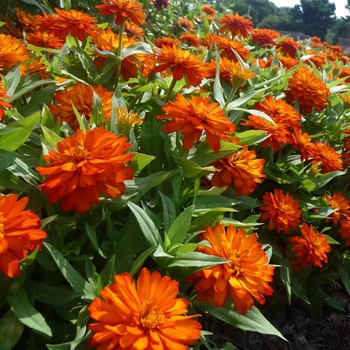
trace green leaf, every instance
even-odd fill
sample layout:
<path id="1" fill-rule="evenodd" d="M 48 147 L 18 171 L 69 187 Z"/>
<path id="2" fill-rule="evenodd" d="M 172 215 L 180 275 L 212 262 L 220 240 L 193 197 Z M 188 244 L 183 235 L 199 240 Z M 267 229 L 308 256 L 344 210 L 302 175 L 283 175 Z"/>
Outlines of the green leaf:
<path id="1" fill-rule="evenodd" d="M 95 91 L 92 87 L 91 87 L 93 94 L 93 104 L 90 119 L 90 126 L 91 126 L 95 124 L 96 126 L 100 126 L 104 125 L 104 118 L 102 102 L 100 97 Z"/>
<path id="2" fill-rule="evenodd" d="M 23 95 L 36 88 L 42 85 L 47 84 L 54 84 L 58 83 L 54 80 L 37 80 L 25 86 L 20 90 L 13 94 L 13 95 L 6 101 L 10 103 L 14 101 Z"/>
<path id="3" fill-rule="evenodd" d="M 101 256 L 104 258 L 106 258 L 105 254 L 104 254 L 99 245 L 96 234 L 95 228 L 91 226 L 86 222 L 85 223 L 86 234 L 88 235 L 90 241 L 95 249 L 99 254 Z"/>
<path id="4" fill-rule="evenodd" d="M 291 263 L 289 259 L 285 259 L 280 269 L 280 276 L 283 283 L 286 289 L 287 293 L 288 300 L 289 306 L 291 303 L 292 288 L 291 285 L 291 274 L 293 274 L 293 271 Z"/>
<path id="5" fill-rule="evenodd" d="M 159 232 L 157 228 L 153 222 L 145 213 L 142 209 L 133 203 L 129 201 L 126 201 L 126 203 L 131 210 L 135 216 L 138 222 L 147 242 L 151 247 L 161 245 L 162 243 L 162 239 Z"/>
<path id="6" fill-rule="evenodd" d="M 217 256 L 204 254 L 199 252 L 192 252 L 188 253 L 176 253 L 174 258 L 169 260 L 167 264 L 168 268 L 179 267 L 186 267 L 186 268 L 190 267 L 195 268 L 202 269 L 220 264 L 225 264 L 230 262 L 230 260 L 224 259 Z"/>
<path id="7" fill-rule="evenodd" d="M 214 83 L 213 92 L 214 99 L 218 102 L 222 109 L 225 104 L 225 102 L 223 96 L 223 89 L 220 82 L 220 55 L 218 50 L 216 46 L 215 45 L 216 61 L 216 71 Z"/>
<path id="8" fill-rule="evenodd" d="M 175 162 L 182 167 L 184 175 L 184 177 L 188 177 L 191 178 L 196 176 L 204 172 L 205 171 L 213 172 L 215 171 L 215 167 L 211 166 L 206 167 L 202 167 L 193 161 L 184 158 L 180 158 L 174 157 Z"/>
<path id="9" fill-rule="evenodd" d="M 17 66 L 13 68 L 7 73 L 5 77 L 6 81 L 6 86 L 7 90 L 6 94 L 10 97 L 13 95 L 19 83 L 21 78 L 20 75 L 20 65 L 17 65 Z"/>
<path id="10" fill-rule="evenodd" d="M 335 240 L 335 239 L 328 235 L 323 234 L 323 236 L 327 238 L 328 245 L 329 244 L 339 244 L 341 243 Z"/>
<path id="11" fill-rule="evenodd" d="M 155 159 L 155 156 L 145 154 L 134 152 L 134 156 L 131 161 L 130 166 L 133 170 L 135 174 L 136 175 L 140 173 L 144 167 L 148 165 L 149 163 Z"/>
<path id="12" fill-rule="evenodd" d="M 5 315 L 0 319 L 0 350 L 11 350 L 21 337 L 23 330 L 23 325 L 14 314 L 10 308 Z"/>
<path id="13" fill-rule="evenodd" d="M 64 139 L 59 136 L 53 131 L 43 125 L 41 125 L 41 127 L 43 134 L 44 139 L 53 147 L 56 148 L 58 142 L 60 142 L 64 140 Z"/>
<path id="14" fill-rule="evenodd" d="M 122 49 L 121 55 L 121 59 L 123 59 L 129 56 L 137 54 L 148 54 L 152 53 L 152 51 L 150 45 L 144 42 L 140 42 L 126 47 Z"/>
<path id="15" fill-rule="evenodd" d="M 7 295 L 7 300 L 13 312 L 16 316 L 23 324 L 36 331 L 48 337 L 52 337 L 52 332 L 50 328 L 46 322 L 44 318 L 33 306 L 29 301 L 27 297 L 26 293 L 23 288 L 19 288 L 11 293 Z"/>
<path id="16" fill-rule="evenodd" d="M 82 299 L 86 300 L 91 301 L 96 297 L 96 292 L 95 288 L 82 277 L 64 257 L 57 249 L 48 243 L 44 241 L 44 245 L 49 252 L 63 275 L 67 281 L 76 292 L 82 294 Z"/>
<path id="17" fill-rule="evenodd" d="M 309 192 L 318 190 L 324 186 L 330 181 L 334 178 L 346 174 L 346 171 L 335 171 L 333 172 L 329 172 L 325 174 L 318 175 L 317 177 L 313 178 L 306 179 L 302 181 L 301 180 L 301 185 L 306 189 L 312 189 Z M 310 181 L 314 184 L 314 188 L 310 185 Z"/>
<path id="18" fill-rule="evenodd" d="M 133 275 L 137 273 L 142 266 L 143 264 L 146 260 L 156 249 L 156 247 L 151 247 L 149 248 L 141 254 L 138 257 L 135 261 L 131 268 L 129 273 L 133 276 Z"/>
<path id="19" fill-rule="evenodd" d="M 0 130 L 0 149 L 10 151 L 14 151 L 22 145 L 27 140 L 31 133 L 35 125 L 39 122 L 40 118 L 40 111 L 39 111 L 26 118 L 18 120 L 9 124 L 6 128 Z"/>
<path id="20" fill-rule="evenodd" d="M 226 111 L 235 110 L 236 110 L 239 108 L 236 108 L 244 104 L 250 100 L 255 96 L 263 92 L 268 88 L 266 87 L 267 88 L 260 89 L 252 92 L 242 97 L 235 100 L 228 104 Z M 242 110 L 242 109 L 238 109 L 240 110 Z M 249 110 L 248 113 L 250 113 Z"/>
<path id="21" fill-rule="evenodd" d="M 65 287 L 52 286 L 41 282 L 35 282 L 29 279 L 27 279 L 24 286 L 26 289 L 34 293 L 35 299 L 45 304 L 50 305 L 64 305 L 70 302 L 75 299 L 80 299 L 83 293 L 78 293 L 69 288 Z"/>
<path id="22" fill-rule="evenodd" d="M 191 207 L 186 208 L 175 220 L 170 227 L 169 231 L 167 233 L 169 238 L 171 242 L 171 244 L 182 243 L 183 243 L 187 235 L 191 221 L 192 215 L 194 211 L 194 206 L 189 206 Z"/>
<path id="23" fill-rule="evenodd" d="M 163 206 L 163 214 L 164 228 L 165 232 L 168 232 L 170 228 L 176 217 L 176 211 L 173 203 L 169 197 L 164 194 L 160 191 L 158 191 L 161 197 Z"/>
<path id="24" fill-rule="evenodd" d="M 112 256 L 105 265 L 102 270 L 98 277 L 98 283 L 97 281 L 98 289 L 99 290 L 100 290 L 111 283 L 113 279 L 115 262 L 115 255 L 112 255 Z"/>
<path id="25" fill-rule="evenodd" d="M 259 332 L 257 333 L 275 335 L 282 339 L 287 341 L 279 331 L 267 320 L 255 306 L 249 309 L 246 315 L 242 315 L 235 311 L 233 311 L 234 306 L 235 305 L 231 304 L 230 308 L 224 307 L 218 308 L 211 304 L 206 304 L 208 303 L 193 301 L 194 305 L 202 312 L 205 312 L 233 326 L 246 331 Z"/>
<path id="26" fill-rule="evenodd" d="M 190 233 L 194 233 L 200 231 L 202 231 L 203 227 L 212 226 L 213 226 L 215 222 L 220 221 L 219 218 L 223 217 L 223 212 L 215 211 L 209 211 L 199 216 L 193 220 L 188 231 Z"/>
<path id="27" fill-rule="evenodd" d="M 256 144 L 263 142 L 263 141 L 271 136 L 270 134 L 266 133 L 266 131 L 262 130 L 248 130 L 243 132 L 234 134 L 239 138 L 239 144 L 245 144 L 249 146 L 249 145 Z"/>
<path id="28" fill-rule="evenodd" d="M 236 204 L 236 201 L 237 200 L 222 196 L 200 196 L 196 198 L 195 208 L 194 212 L 202 212 L 211 210 L 220 211 L 226 211 L 235 212 L 238 211 L 232 207 Z"/>

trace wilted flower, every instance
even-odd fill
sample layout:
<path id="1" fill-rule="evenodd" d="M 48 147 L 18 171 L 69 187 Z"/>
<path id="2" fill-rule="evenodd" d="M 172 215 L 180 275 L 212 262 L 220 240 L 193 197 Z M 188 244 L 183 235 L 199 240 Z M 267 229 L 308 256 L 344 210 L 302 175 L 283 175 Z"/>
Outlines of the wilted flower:
<path id="1" fill-rule="evenodd" d="M 263 172 L 264 169 L 265 159 L 256 159 L 256 152 L 247 149 L 243 149 L 223 158 L 214 161 L 211 165 L 215 167 L 215 172 L 210 182 L 212 186 L 222 187 L 227 186 L 232 187 L 235 191 L 236 195 L 241 196 L 239 195 L 248 196 L 256 189 L 258 183 L 262 183 L 266 176 Z"/>
<path id="2" fill-rule="evenodd" d="M 114 282 L 101 291 L 101 298 L 95 298 L 88 308 L 91 318 L 98 322 L 89 324 L 88 329 L 92 331 L 93 335 L 89 342 L 90 347 L 98 345 L 96 350 L 119 349 L 131 350 L 136 349 L 158 350 L 163 349 L 186 350 L 188 345 L 194 344 L 200 337 L 201 324 L 191 318 L 201 315 L 183 316 L 188 313 L 187 309 L 189 302 L 184 298 L 176 298 L 179 292 L 178 282 L 167 276 L 162 277 L 156 270 L 151 273 L 143 267 L 136 283 L 128 272 L 114 276 Z"/>
<path id="3" fill-rule="evenodd" d="M 86 135 L 79 128 L 74 136 L 68 136 L 62 141 L 57 143 L 57 150 L 50 151 L 44 158 L 51 165 L 35 168 L 40 175 L 48 175 L 40 186 L 43 193 L 47 195 L 49 203 L 52 204 L 61 200 L 62 211 L 68 211 L 74 209 L 79 215 L 89 210 L 91 205 L 99 202 L 101 193 L 110 198 L 116 198 L 123 194 L 126 188 L 123 181 L 133 179 L 133 169 L 127 168 L 125 164 L 133 158 L 133 154 L 123 154 L 132 145 L 127 142 L 127 138 L 118 136 L 109 131 L 107 131 L 102 127 L 86 130 Z"/>
<path id="4" fill-rule="evenodd" d="M 195 141 L 199 141 L 199 140 L 205 130 L 206 133 L 206 139 L 210 148 L 212 148 L 215 152 L 219 152 L 220 148 L 220 140 L 229 133 L 235 131 L 235 127 L 230 120 L 226 117 L 224 112 L 217 103 L 210 103 L 210 98 L 196 97 L 192 95 L 190 100 L 188 100 L 182 95 L 178 93 L 175 102 L 170 101 L 162 109 L 168 114 L 156 116 L 159 119 L 172 119 L 161 129 L 166 132 L 171 132 L 180 131 L 184 135 L 183 144 L 183 148 L 187 150 L 191 149 Z"/>
<path id="5" fill-rule="evenodd" d="M 298 101 L 299 106 L 301 112 L 304 112 L 309 115 L 314 107 L 316 111 L 320 111 L 325 108 L 327 103 L 327 99 L 330 94 L 329 90 L 324 82 L 313 74 L 308 68 L 303 66 L 297 69 L 297 70 L 289 81 L 288 86 L 288 90 L 284 90 L 288 97 L 288 102 Z"/>
<path id="6" fill-rule="evenodd" d="M 154 7 L 158 9 L 159 10 L 163 10 L 168 7 L 169 3 L 169 1 L 167 0 L 153 0 Z"/>
<path id="7" fill-rule="evenodd" d="M 137 25 L 144 24 L 146 16 L 142 6 L 138 0 L 102 0 L 103 5 L 97 5 L 94 7 L 98 8 L 103 16 L 113 15 L 115 19 L 116 24 L 119 25 L 121 24 L 123 20 L 129 19 L 129 20 Z"/>
<path id="8" fill-rule="evenodd" d="M 300 219 L 302 212 L 299 205 L 299 200 L 295 200 L 288 192 L 285 196 L 281 189 L 277 189 L 275 188 L 273 193 L 271 192 L 267 192 L 262 196 L 262 201 L 265 205 L 258 208 L 263 211 L 263 212 L 260 218 L 263 221 L 269 221 L 268 229 L 272 230 L 276 229 L 277 233 L 284 232 L 282 233 L 288 234 L 291 228 L 296 228 L 298 223 L 300 223 Z"/>
<path id="9" fill-rule="evenodd" d="M 191 275 L 187 280 L 191 283 L 196 282 L 194 288 L 197 293 L 197 299 L 204 301 L 208 303 L 214 302 L 215 306 L 220 307 L 225 306 L 230 294 L 233 300 L 235 310 L 242 314 L 246 314 L 248 309 L 254 305 L 254 298 L 259 304 L 264 304 L 265 300 L 264 295 L 269 295 L 273 294 L 273 290 L 267 283 L 272 281 L 274 266 L 267 265 L 268 259 L 265 252 L 262 248 L 261 244 L 257 242 L 257 235 L 255 232 L 248 235 L 244 229 L 237 229 L 234 225 L 229 225 L 226 230 L 224 224 L 216 223 L 215 228 L 207 227 L 200 237 L 210 243 L 210 246 L 199 246 L 198 251 L 208 255 L 213 255 L 230 260 L 230 262 L 206 268 Z"/>
<path id="10" fill-rule="evenodd" d="M 331 247 L 328 243 L 327 238 L 321 234 L 317 231 L 314 231 L 313 226 L 307 224 L 303 221 L 301 231 L 303 238 L 298 236 L 290 237 L 289 240 L 291 244 L 296 244 L 292 249 L 293 252 L 298 253 L 298 257 L 301 262 L 301 269 L 308 264 L 310 264 L 310 271 L 314 265 L 322 268 L 322 260 L 326 263 L 328 262 L 328 258 L 326 254 L 331 251 Z"/>
<path id="11" fill-rule="evenodd" d="M 221 33 L 226 33 L 231 32 L 232 37 L 236 36 L 246 38 L 248 37 L 250 32 L 254 29 L 253 24 L 251 20 L 242 16 L 237 13 L 233 14 L 226 14 L 218 20 L 221 26 L 219 29 L 220 34 Z"/>
<path id="12" fill-rule="evenodd" d="M 8 196 L 0 195 L 0 270 L 9 277 L 12 278 L 20 274 L 20 268 L 19 261 L 26 258 L 29 250 L 33 250 L 37 247 L 41 250 L 42 244 L 41 239 L 47 238 L 46 232 L 40 229 L 41 224 L 40 219 L 35 213 L 29 210 L 24 210 L 28 202 L 27 196 L 17 200 L 17 195 L 12 194 Z"/>

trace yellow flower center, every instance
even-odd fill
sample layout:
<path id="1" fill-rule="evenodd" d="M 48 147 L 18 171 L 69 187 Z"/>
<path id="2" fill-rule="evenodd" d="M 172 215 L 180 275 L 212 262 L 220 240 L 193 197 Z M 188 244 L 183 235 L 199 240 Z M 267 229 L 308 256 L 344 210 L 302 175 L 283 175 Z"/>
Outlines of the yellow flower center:
<path id="1" fill-rule="evenodd" d="M 140 313 L 140 319 L 141 323 L 144 328 L 151 329 L 158 328 L 158 326 L 162 323 L 166 321 L 166 317 L 164 315 L 162 311 L 157 311 L 157 300 L 155 299 L 150 300 L 152 301 L 145 300 L 142 304 L 139 311 Z"/>
<path id="2" fill-rule="evenodd" d="M 6 251 L 8 247 L 8 242 L 6 238 L 5 240 L 4 222 L 6 219 L 4 216 L 3 212 L 0 212 L 0 254 Z"/>
<path id="3" fill-rule="evenodd" d="M 78 163 L 85 160 L 89 157 L 90 153 L 89 152 L 85 147 L 79 146 L 74 146 L 76 147 L 71 147 L 69 151 L 70 152 L 71 160 L 76 163 Z"/>
<path id="4" fill-rule="evenodd" d="M 239 257 L 239 253 L 235 248 L 234 250 L 229 252 L 229 257 L 227 258 L 231 260 L 230 266 L 233 271 L 233 274 L 236 278 L 240 273 L 241 269 L 241 258 Z"/>

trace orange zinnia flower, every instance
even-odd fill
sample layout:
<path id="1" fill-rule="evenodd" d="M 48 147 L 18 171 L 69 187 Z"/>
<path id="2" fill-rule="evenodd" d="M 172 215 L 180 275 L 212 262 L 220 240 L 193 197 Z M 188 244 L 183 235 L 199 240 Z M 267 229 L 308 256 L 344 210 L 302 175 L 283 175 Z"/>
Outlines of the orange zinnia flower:
<path id="1" fill-rule="evenodd" d="M 20 26 L 21 30 L 26 32 L 31 31 L 36 31 L 38 26 L 40 23 L 35 16 L 32 15 L 20 10 L 21 9 L 15 8 L 15 12 L 19 23 L 20 23 Z"/>
<path id="2" fill-rule="evenodd" d="M 337 224 L 341 217 L 350 214 L 350 207 L 348 199 L 340 193 L 336 193 L 338 192 L 332 194 L 332 196 L 329 196 L 326 194 L 321 197 L 330 203 L 330 207 L 335 209 L 335 210 L 331 215 L 333 219 L 333 224 Z"/>
<path id="3" fill-rule="evenodd" d="M 221 33 L 226 33 L 231 32 L 232 37 L 236 36 L 240 37 L 247 38 L 250 32 L 254 29 L 252 21 L 249 19 L 239 15 L 240 14 L 236 13 L 234 14 L 227 14 L 220 18 L 218 22 L 222 25 L 219 29 L 220 34 Z"/>
<path id="4" fill-rule="evenodd" d="M 252 116 L 248 116 L 248 120 L 241 123 L 241 125 L 245 125 L 257 130 L 265 130 L 271 136 L 263 141 L 262 144 L 263 149 L 266 149 L 270 145 L 274 152 L 275 152 L 282 148 L 282 143 L 288 143 L 289 132 L 287 129 L 285 124 L 281 123 L 272 124 L 272 123 L 265 119 L 260 117 L 250 115 Z"/>
<path id="5" fill-rule="evenodd" d="M 328 262 L 328 258 L 326 254 L 331 251 L 331 247 L 328 243 L 327 238 L 318 232 L 314 230 L 312 225 L 308 225 L 303 221 L 301 231 L 302 235 L 304 238 L 296 236 L 288 238 L 291 244 L 296 244 L 292 249 L 293 252 L 298 253 L 298 257 L 301 262 L 301 268 L 305 267 L 308 264 L 310 264 L 310 271 L 313 265 L 322 268 L 322 264 L 321 261 Z"/>
<path id="6" fill-rule="evenodd" d="M 181 37 L 178 39 L 182 42 L 187 42 L 187 43 L 189 46 L 198 47 L 201 45 L 201 42 L 197 35 L 187 32 L 183 33 L 182 33 Z"/>
<path id="7" fill-rule="evenodd" d="M 301 161 L 307 161 L 309 156 L 311 155 L 314 145 L 311 141 L 311 139 L 308 134 L 309 133 L 304 132 L 304 134 L 300 127 L 298 128 L 294 127 L 293 130 L 293 134 L 291 131 L 290 136 L 288 141 L 291 146 L 291 147 L 299 151 L 300 153 L 300 157 Z"/>
<path id="8" fill-rule="evenodd" d="M 302 212 L 299 208 L 299 200 L 295 200 L 288 192 L 285 196 L 281 189 L 274 188 L 274 193 L 270 192 L 266 192 L 262 197 L 262 201 L 265 205 L 260 207 L 260 210 L 264 211 L 262 214 L 260 219 L 263 221 L 269 221 L 268 229 L 272 230 L 276 228 L 277 233 L 280 233 L 282 229 L 284 234 L 288 234 L 291 228 L 296 228 L 298 223 L 300 223 L 300 219 Z"/>
<path id="9" fill-rule="evenodd" d="M 350 219 L 349 217 L 345 217 L 345 219 L 341 219 L 340 221 L 340 225 L 339 232 L 340 236 L 344 239 L 346 239 L 345 246 L 348 247 L 350 246 Z"/>
<path id="10" fill-rule="evenodd" d="M 211 180 L 211 186 L 215 186 L 220 187 L 229 186 L 233 188 L 238 196 L 242 195 L 247 196 L 253 192 L 257 186 L 258 183 L 262 183 L 266 175 L 263 174 L 265 159 L 256 159 L 256 152 L 245 149 L 239 151 L 223 158 L 217 160 L 210 164 L 215 167 L 215 172 Z"/>
<path id="11" fill-rule="evenodd" d="M 190 100 L 188 100 L 182 95 L 178 93 L 175 102 L 170 101 L 162 109 L 169 114 L 165 115 L 160 115 L 156 117 L 159 119 L 172 119 L 161 129 L 166 132 L 175 132 L 180 130 L 184 136 L 183 143 L 183 148 L 187 150 L 191 149 L 195 141 L 199 141 L 199 140 L 204 130 L 206 133 L 206 139 L 210 148 L 212 148 L 215 152 L 219 152 L 220 148 L 220 142 L 219 140 L 229 133 L 235 131 L 235 127 L 229 119 L 223 115 L 226 113 L 219 107 L 218 103 L 210 103 L 210 98 L 196 97 L 192 95 Z"/>
<path id="12" fill-rule="evenodd" d="M 200 10 L 201 11 L 205 13 L 210 16 L 215 16 L 217 12 L 217 11 L 210 6 L 209 5 L 205 5 L 201 7 Z"/>
<path id="13" fill-rule="evenodd" d="M 237 58 L 233 51 L 234 50 L 241 57 L 243 61 L 246 61 L 250 54 L 250 52 L 248 48 L 244 47 L 244 42 L 241 42 L 237 40 L 231 40 L 221 36 L 216 36 L 216 41 L 214 36 L 214 41 L 217 45 L 219 50 L 221 50 L 220 56 L 222 57 L 226 56 L 230 59 L 236 62 L 238 62 Z"/>
<path id="14" fill-rule="evenodd" d="M 182 17 L 178 17 L 180 18 L 174 22 L 174 25 L 176 29 L 185 29 L 190 32 L 194 30 L 194 25 L 191 21 L 186 18 Z"/>
<path id="15" fill-rule="evenodd" d="M 297 70 L 289 81 L 288 86 L 289 89 L 284 91 L 288 96 L 288 102 L 298 101 L 299 106 L 301 112 L 304 112 L 309 115 L 314 107 L 316 111 L 320 111 L 325 108 L 327 103 L 327 99 L 330 94 L 330 92 L 326 84 L 322 80 L 318 78 L 306 67 L 301 67 L 297 69 Z"/>
<path id="16" fill-rule="evenodd" d="M 341 154 L 338 154 L 334 148 L 330 146 L 326 143 L 320 142 L 316 142 L 310 152 L 310 155 L 313 159 L 312 163 L 314 164 L 318 162 L 322 162 L 322 172 L 325 173 L 333 171 L 343 170 L 343 161 L 341 158 Z"/>
<path id="17" fill-rule="evenodd" d="M 171 37 L 166 37 L 162 36 L 155 39 L 153 43 L 155 44 L 153 45 L 159 48 L 162 48 L 162 46 L 168 46 L 173 47 L 173 45 L 178 46 L 180 45 L 180 41 L 179 39 L 169 38 Z"/>
<path id="18" fill-rule="evenodd" d="M 61 142 L 57 143 L 57 151 L 52 150 L 43 158 L 52 164 L 45 167 L 37 167 L 36 170 L 41 175 L 48 175 L 47 177 L 39 187 L 43 193 L 47 195 L 50 204 L 55 203 L 61 199 L 62 211 L 68 211 L 73 209 L 79 214 L 89 210 L 91 203 L 98 204 L 100 192 L 110 198 L 118 198 L 125 190 L 125 186 L 123 182 L 133 178 L 133 172 L 131 168 L 128 168 L 124 165 L 133 158 L 134 154 L 122 154 L 132 145 L 127 142 L 127 137 L 120 137 L 106 130 L 102 127 L 87 130 L 85 135 L 79 128 L 74 136 L 68 136 Z"/>
<path id="19" fill-rule="evenodd" d="M 7 91 L 3 86 L 2 82 L 0 80 L 0 120 L 2 120 L 5 114 L 4 115 L 4 111 L 2 107 L 12 108 L 12 106 L 11 104 L 4 101 L 2 100 L 10 97 L 6 95 Z"/>
<path id="20" fill-rule="evenodd" d="M 24 210 L 28 202 L 28 198 L 24 197 L 17 201 L 17 195 L 12 194 L 8 196 L 0 195 L 0 270 L 9 277 L 12 278 L 20 274 L 20 270 L 19 261 L 26 258 L 29 250 L 33 250 L 37 247 L 41 250 L 42 244 L 41 239 L 47 238 L 46 232 L 40 230 L 40 218 L 33 212 L 29 210 Z"/>
<path id="21" fill-rule="evenodd" d="M 230 60 L 225 57 L 221 58 L 220 56 L 220 76 L 225 80 L 232 86 L 239 87 L 245 84 L 249 79 L 252 79 L 257 75 L 249 69 L 244 67 L 238 62 Z M 209 76 L 214 78 L 216 74 L 216 64 L 217 66 L 216 60 L 212 60 L 208 65 L 207 69 Z"/>
<path id="22" fill-rule="evenodd" d="M 53 33 L 37 31 L 33 33 L 29 33 L 27 37 L 27 42 L 35 46 L 40 47 L 59 49 L 64 45 L 63 40 L 58 37 Z"/>
<path id="23" fill-rule="evenodd" d="M 89 122 L 92 111 L 94 96 L 93 92 L 95 92 L 101 99 L 104 118 L 105 123 L 109 120 L 112 114 L 111 108 L 113 92 L 108 92 L 102 85 L 94 86 L 90 86 L 79 82 L 69 88 L 65 89 L 65 91 L 57 91 L 54 96 L 54 99 L 59 105 L 49 105 L 50 110 L 56 119 L 59 118 L 61 123 L 66 121 L 74 131 L 80 127 L 75 115 L 72 104 L 73 104 L 81 115 L 84 115 L 88 122 Z"/>
<path id="24" fill-rule="evenodd" d="M 98 50 L 102 51 L 106 50 L 111 52 L 115 52 L 119 47 L 119 35 L 116 35 L 110 27 L 104 30 L 100 29 L 97 33 L 96 37 L 93 38 L 93 41 Z M 134 58 L 142 59 L 140 58 L 146 55 L 144 55 L 138 55 L 129 56 L 125 58 L 121 61 L 121 73 L 124 81 L 128 81 L 130 78 L 137 77 L 139 67 Z M 94 63 L 97 67 L 102 68 L 105 63 L 108 57 L 100 53 L 96 52 L 97 57 L 95 58 Z M 130 38 L 123 34 L 122 41 L 122 48 L 128 47 L 136 43 L 134 36 Z"/>
<path id="25" fill-rule="evenodd" d="M 284 38 L 281 42 L 279 42 L 276 46 L 280 51 L 281 52 L 289 56 L 294 58 L 298 49 L 300 48 L 300 44 L 292 39 L 293 38 L 286 37 L 288 38 Z"/>
<path id="26" fill-rule="evenodd" d="M 94 37 L 97 30 L 97 26 L 94 23 L 98 21 L 94 18 L 84 13 L 72 9 L 67 11 L 54 8 L 58 15 L 54 17 L 54 24 L 61 28 L 60 35 L 61 40 L 65 40 L 68 34 L 79 39 L 80 41 L 84 42 L 87 36 Z"/>
<path id="27" fill-rule="evenodd" d="M 173 75 L 174 80 L 180 80 L 185 77 L 187 87 L 193 86 L 197 86 L 202 82 L 202 78 L 207 76 L 207 72 L 206 69 L 207 63 L 204 63 L 202 59 L 197 56 L 193 55 L 190 51 L 186 50 L 179 49 L 174 45 L 171 47 L 167 46 L 163 46 L 161 50 L 156 50 L 154 62 L 159 64 L 153 68 L 151 72 L 160 72 L 164 71 L 168 75 Z"/>
<path id="28" fill-rule="evenodd" d="M 282 123 L 291 128 L 300 127 L 301 118 L 301 114 L 297 113 L 294 107 L 285 102 L 282 98 L 277 100 L 271 95 L 267 95 L 264 100 L 260 102 L 255 102 L 254 108 L 261 111 L 265 113 L 272 118 L 275 123 Z"/>
<path id="29" fill-rule="evenodd" d="M 141 39 L 139 40 L 142 41 L 144 37 L 144 30 L 139 26 L 132 23 L 126 22 L 124 24 L 124 30 L 129 38 L 134 37 L 137 39 Z"/>
<path id="30" fill-rule="evenodd" d="M 258 28 L 260 29 L 255 29 L 251 34 L 252 39 L 253 43 L 255 43 L 260 46 L 262 46 L 267 45 L 265 46 L 275 45 L 275 40 L 280 37 L 280 33 L 276 31 L 270 29 L 262 28 Z"/>
<path id="31" fill-rule="evenodd" d="M 3 73 L 9 70 L 15 66 L 24 63 L 30 57 L 26 48 L 23 41 L 19 41 L 15 38 L 9 35 L 0 34 L 0 73 L 4 74 Z"/>
<path id="32" fill-rule="evenodd" d="M 130 274 L 126 272 L 114 276 L 115 283 L 112 283 L 101 291 L 101 298 L 95 298 L 88 308 L 91 318 L 98 322 L 89 325 L 88 329 L 92 331 L 93 335 L 89 342 L 89 347 L 99 344 L 95 350 L 102 350 L 123 349 L 127 350 L 140 349 L 156 350 L 163 349 L 186 350 L 188 345 L 194 344 L 200 337 L 201 323 L 191 319 L 200 315 L 185 316 L 189 303 L 186 298 L 176 298 L 179 292 L 178 282 L 167 276 L 162 277 L 156 270 L 151 273 L 144 267 L 139 276 L 136 284 Z"/>
<path id="33" fill-rule="evenodd" d="M 223 307 L 231 294 L 235 310 L 242 314 L 246 314 L 248 309 L 254 305 L 254 298 L 259 304 L 264 304 L 265 300 L 264 295 L 273 295 L 273 290 L 267 283 L 272 281 L 274 266 L 267 265 L 268 259 L 265 252 L 262 248 L 261 244 L 257 242 L 257 235 L 255 232 L 248 235 L 244 229 L 236 229 L 234 225 L 229 225 L 226 231 L 224 224 L 216 223 L 215 228 L 206 227 L 204 232 L 201 234 L 201 238 L 209 242 L 211 246 L 199 246 L 198 251 L 208 255 L 212 255 L 224 258 L 230 260 L 229 263 L 217 265 L 197 272 L 187 278 L 188 282 L 192 283 L 197 281 L 194 287 L 197 293 L 197 299 L 204 301 L 208 303 L 214 302 L 215 307 Z"/>
<path id="34" fill-rule="evenodd" d="M 103 5 L 95 5 L 96 8 L 100 9 L 102 16 L 109 15 L 113 15 L 115 19 L 116 24 L 120 25 L 124 19 L 128 19 L 137 25 L 144 24 L 146 16 L 142 6 L 137 0 L 102 0 Z"/>

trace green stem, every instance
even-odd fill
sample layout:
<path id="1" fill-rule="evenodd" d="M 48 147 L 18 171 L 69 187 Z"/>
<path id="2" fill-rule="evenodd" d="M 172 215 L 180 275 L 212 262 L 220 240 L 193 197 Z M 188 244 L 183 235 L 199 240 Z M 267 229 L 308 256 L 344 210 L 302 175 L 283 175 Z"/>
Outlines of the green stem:
<path id="1" fill-rule="evenodd" d="M 174 88 L 177 81 L 175 78 L 173 78 L 170 85 L 166 95 L 165 98 L 164 102 L 167 102 L 169 99 Z"/>
<path id="2" fill-rule="evenodd" d="M 9 4 L 9 0 L 5 0 L 3 11 L 1 15 L 2 18 L 6 17 L 7 11 Z"/>
<path id="3" fill-rule="evenodd" d="M 117 51 L 117 59 L 116 78 L 116 83 L 118 86 L 119 81 L 121 66 L 122 59 L 121 55 L 122 49 L 123 36 L 123 32 L 124 24 L 126 20 L 124 17 L 119 27 L 119 39 Z"/>
<path id="4" fill-rule="evenodd" d="M 226 102 L 223 108 L 223 110 L 225 110 L 230 102 L 231 102 L 236 93 L 237 89 L 237 87 L 233 87 L 231 91 L 229 96 L 228 97 Z"/>

